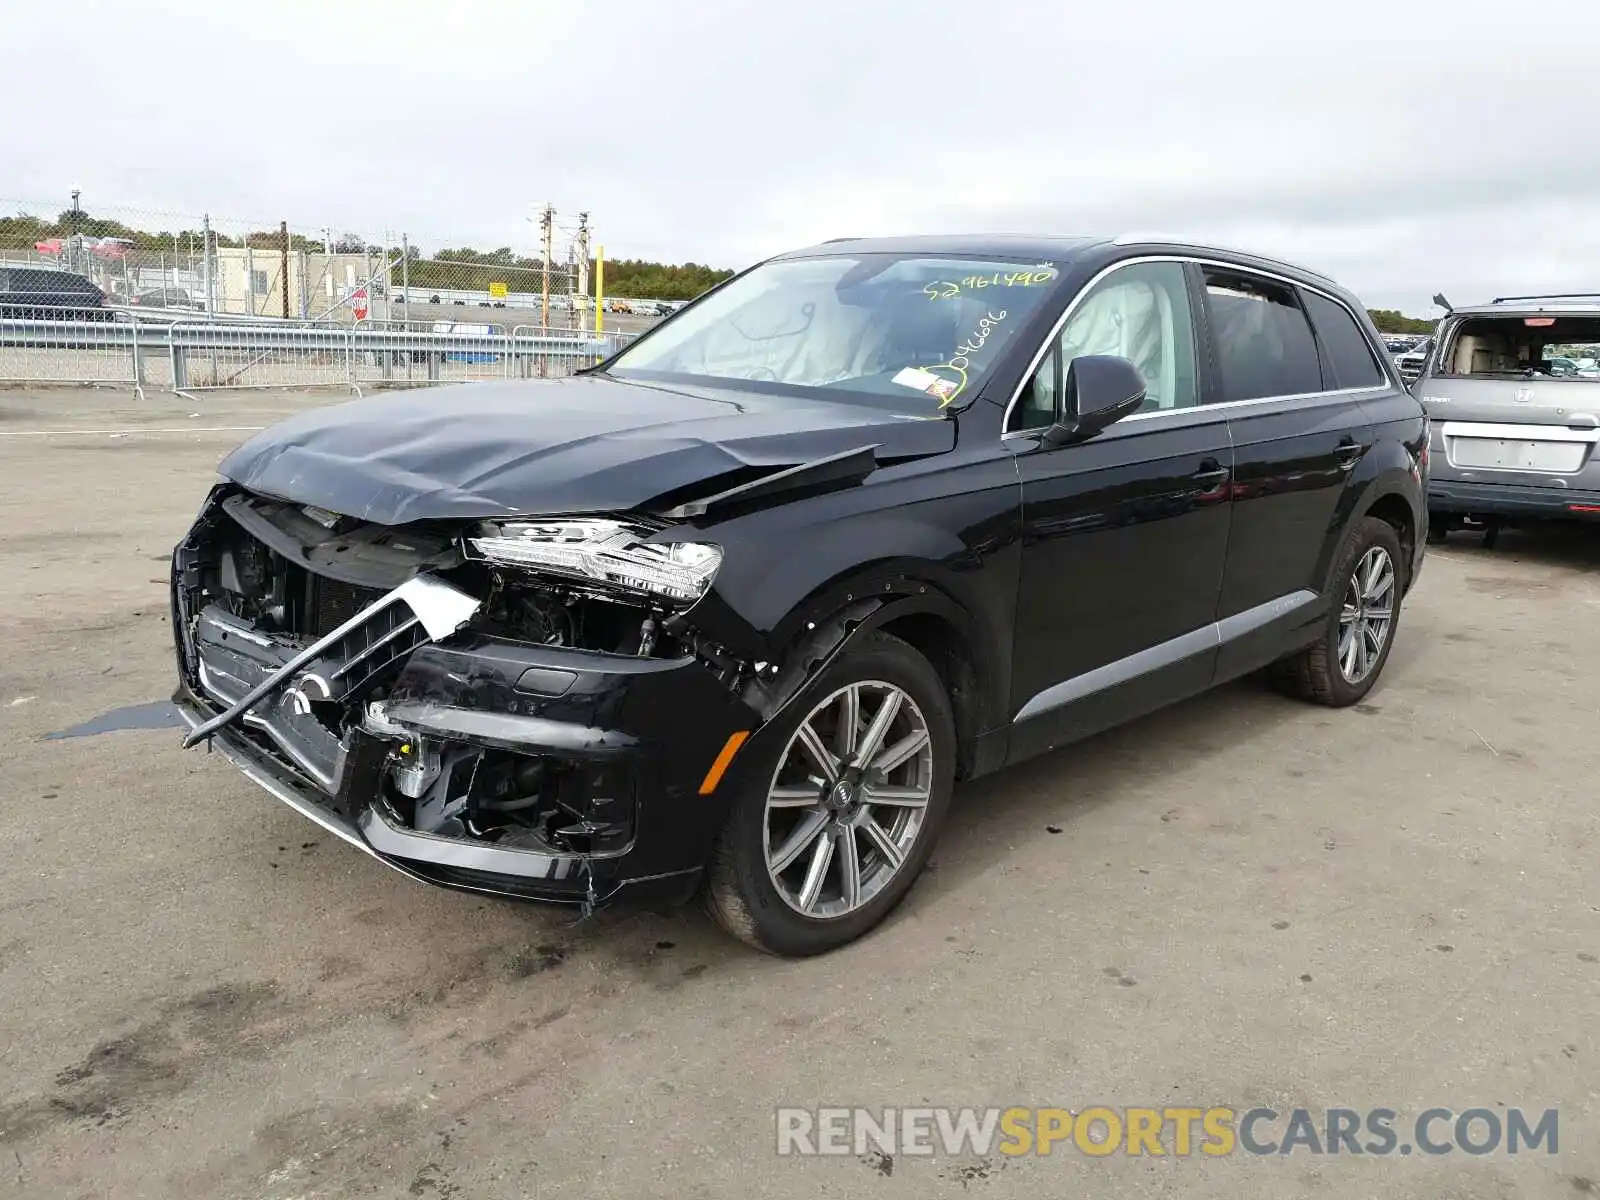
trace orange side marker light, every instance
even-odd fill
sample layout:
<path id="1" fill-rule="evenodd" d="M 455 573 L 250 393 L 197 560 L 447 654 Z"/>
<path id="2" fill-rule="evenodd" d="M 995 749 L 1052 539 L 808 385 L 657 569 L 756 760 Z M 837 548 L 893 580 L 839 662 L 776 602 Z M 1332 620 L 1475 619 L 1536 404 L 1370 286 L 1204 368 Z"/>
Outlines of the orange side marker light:
<path id="1" fill-rule="evenodd" d="M 712 764 L 698 789 L 698 795 L 707 796 L 714 792 L 737 753 L 749 736 L 749 731 L 737 731 L 730 736 Z"/>

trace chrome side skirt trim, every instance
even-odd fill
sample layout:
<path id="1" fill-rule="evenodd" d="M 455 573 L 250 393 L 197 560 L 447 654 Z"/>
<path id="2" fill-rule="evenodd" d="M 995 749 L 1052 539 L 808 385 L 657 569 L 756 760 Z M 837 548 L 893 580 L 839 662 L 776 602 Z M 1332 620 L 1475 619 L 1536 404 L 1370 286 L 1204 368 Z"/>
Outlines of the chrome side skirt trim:
<path id="1" fill-rule="evenodd" d="M 1301 590 L 1220 620 L 1048 687 L 1030 698 L 1013 718 L 1013 724 L 1020 723 L 1100 692 L 1167 668 L 1193 656 L 1213 650 L 1316 603 L 1319 598 L 1315 591 Z"/>

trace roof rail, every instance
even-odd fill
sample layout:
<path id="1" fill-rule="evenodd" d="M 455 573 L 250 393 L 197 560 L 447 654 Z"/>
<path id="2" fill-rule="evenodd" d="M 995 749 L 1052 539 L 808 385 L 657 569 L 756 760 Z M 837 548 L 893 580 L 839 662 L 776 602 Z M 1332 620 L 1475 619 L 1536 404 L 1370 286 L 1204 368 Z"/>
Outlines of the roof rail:
<path id="1" fill-rule="evenodd" d="M 1289 266 L 1336 286 L 1336 281 L 1321 271 L 1250 249 L 1213 243 L 1203 239 L 1195 239 L 1167 233 L 1145 232 L 1132 232 L 1118 235 L 1112 239 L 1112 244 L 1119 246 L 1139 244 L 1181 245 L 1198 249 L 1245 255 Z"/>
<path id="2" fill-rule="evenodd" d="M 1497 304 L 1514 301 L 1553 299 L 1593 299 L 1600 300 L 1600 293 L 1545 293 L 1530 295 L 1496 297 L 1492 302 Z"/>

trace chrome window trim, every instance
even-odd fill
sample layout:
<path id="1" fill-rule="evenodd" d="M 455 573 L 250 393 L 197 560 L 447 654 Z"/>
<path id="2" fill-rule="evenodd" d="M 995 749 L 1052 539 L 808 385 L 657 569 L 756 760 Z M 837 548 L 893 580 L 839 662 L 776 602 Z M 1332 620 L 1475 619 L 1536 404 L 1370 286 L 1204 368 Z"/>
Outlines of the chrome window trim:
<path id="1" fill-rule="evenodd" d="M 1261 257 L 1257 252 L 1244 248 L 1201 240 L 1187 239 L 1170 234 L 1153 233 L 1143 234 L 1135 231 L 1122 233 L 1112 239 L 1112 244 L 1120 247 L 1134 245 L 1164 245 L 1189 249 L 1242 255 L 1252 257 Z M 1332 284 L 1337 283 L 1329 275 L 1299 263 L 1292 263 L 1279 259 L 1280 263 Z"/>
<path id="2" fill-rule="evenodd" d="M 1145 412 L 1131 414 L 1116 423 L 1119 427 L 1132 422 L 1200 413 L 1221 412 L 1225 414 L 1230 410 L 1285 401 L 1309 401 L 1369 394 L 1377 395 L 1390 393 L 1391 389 L 1383 384 L 1358 388 L 1334 389 L 1320 392 L 1288 394 Z M 1003 441 L 1021 438 L 1037 438 L 1045 427 L 1030 428 L 1002 434 Z"/>
<path id="3" fill-rule="evenodd" d="M 1046 426 L 1038 426 L 1009 432 L 1006 427 L 1023 391 L 1064 327 L 1078 307 L 1105 278 L 1122 269 L 1146 263 L 1174 262 L 1241 272 L 1269 279 L 1285 285 L 1313 292 L 1339 305 L 1351 314 L 1373 353 L 1386 383 L 1357 388 L 1329 389 L 1307 393 L 1293 393 L 1206 404 L 1129 415 L 1124 421 L 1203 410 L 1223 409 L 1262 402 L 1404 389 L 1386 355 L 1378 354 L 1359 314 L 1354 313 L 1346 301 L 1326 289 L 1263 269 L 1193 255 L 1162 254 L 1139 256 L 1121 260 L 1102 269 L 1083 285 L 1049 331 L 1029 362 L 1005 407 L 1002 416 L 1002 439 L 1035 434 Z"/>

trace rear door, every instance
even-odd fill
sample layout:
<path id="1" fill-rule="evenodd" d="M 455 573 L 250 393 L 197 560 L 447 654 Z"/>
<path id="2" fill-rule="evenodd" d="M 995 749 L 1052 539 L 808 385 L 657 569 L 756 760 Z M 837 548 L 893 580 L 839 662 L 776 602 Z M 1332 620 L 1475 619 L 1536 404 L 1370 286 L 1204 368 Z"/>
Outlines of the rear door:
<path id="1" fill-rule="evenodd" d="M 1268 663 L 1302 639 L 1301 630 L 1321 618 L 1327 574 L 1356 495 L 1348 482 L 1375 437 L 1360 398 L 1381 394 L 1392 386 L 1343 301 L 1241 267 L 1198 266 L 1223 407 L 1228 413 L 1235 457 L 1231 530 L 1217 619 L 1223 633 L 1217 677 L 1228 678 Z M 1319 343 L 1318 330 L 1325 330 L 1326 351 Z"/>

